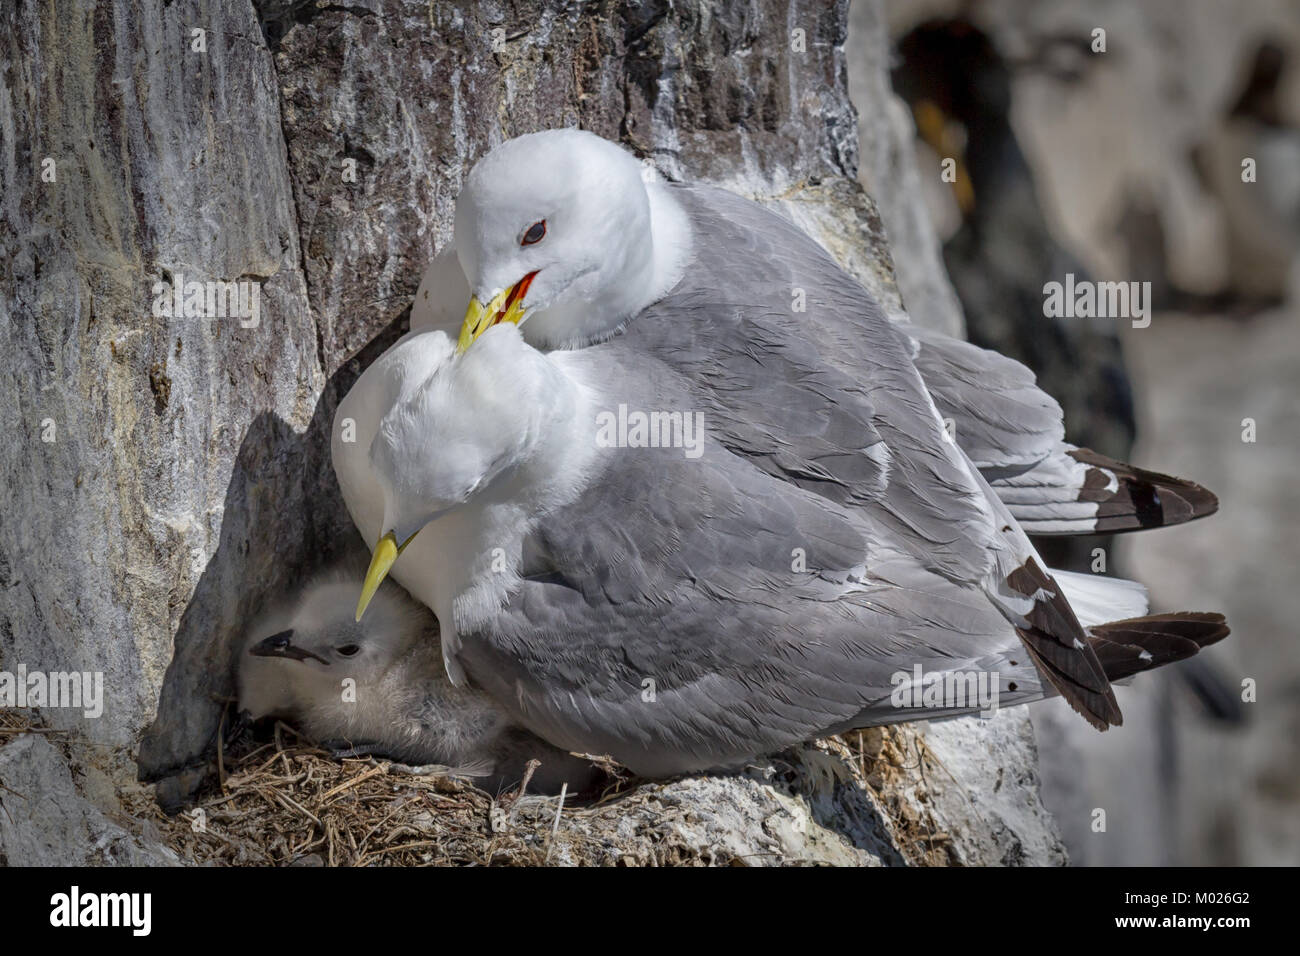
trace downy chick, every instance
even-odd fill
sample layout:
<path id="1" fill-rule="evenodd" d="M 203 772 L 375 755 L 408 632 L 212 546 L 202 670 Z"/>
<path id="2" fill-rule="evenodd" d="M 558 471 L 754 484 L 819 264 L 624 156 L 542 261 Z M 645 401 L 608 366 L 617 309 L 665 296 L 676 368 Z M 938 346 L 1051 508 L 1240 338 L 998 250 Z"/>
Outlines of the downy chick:
<path id="1" fill-rule="evenodd" d="M 338 573 L 315 578 L 288 608 L 269 615 L 248 635 L 237 665 L 239 705 L 253 719 L 276 717 L 286 720 L 313 739 L 382 754 L 410 764 L 442 764 L 476 777 L 487 790 L 498 791 L 517 785 L 530 758 L 542 761 L 528 785 L 531 792 L 557 793 L 565 782 L 573 793 L 593 785 L 602 775 L 593 764 L 557 749 L 515 725 L 488 695 L 471 686 L 456 688 L 445 674 L 436 618 L 391 584 L 380 589 L 362 623 L 354 620 L 356 593 L 351 576 Z"/>

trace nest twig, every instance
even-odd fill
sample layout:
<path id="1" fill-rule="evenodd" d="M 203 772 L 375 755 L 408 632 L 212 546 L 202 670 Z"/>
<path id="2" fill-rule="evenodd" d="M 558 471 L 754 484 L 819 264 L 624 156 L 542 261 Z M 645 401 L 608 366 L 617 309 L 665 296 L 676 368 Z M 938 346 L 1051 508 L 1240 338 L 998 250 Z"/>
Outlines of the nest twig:
<path id="1" fill-rule="evenodd" d="M 144 791 L 127 797 L 130 813 L 157 826 L 163 841 L 189 862 L 210 865 L 539 865 L 546 861 L 558 811 L 556 798 L 525 795 L 523 788 L 497 797 L 447 772 L 413 773 L 398 763 L 372 758 L 336 760 L 302 740 L 287 742 L 278 732 L 274 741 L 238 754 L 222 750 L 223 777 L 191 810 L 173 817 L 164 816 Z M 583 862 L 583 833 L 565 831 L 570 861 Z M 596 811 L 570 804 L 564 807 L 565 816 Z"/>

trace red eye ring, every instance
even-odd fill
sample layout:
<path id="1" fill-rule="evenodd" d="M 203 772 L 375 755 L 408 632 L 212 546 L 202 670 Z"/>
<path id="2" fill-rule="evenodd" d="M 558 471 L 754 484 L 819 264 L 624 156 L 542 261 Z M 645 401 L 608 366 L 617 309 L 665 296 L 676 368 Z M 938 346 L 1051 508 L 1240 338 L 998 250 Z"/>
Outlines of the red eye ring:
<path id="1" fill-rule="evenodd" d="M 525 246 L 534 244 L 540 241 L 546 234 L 546 220 L 540 220 L 529 227 L 524 234 L 521 240 L 521 246 Z"/>

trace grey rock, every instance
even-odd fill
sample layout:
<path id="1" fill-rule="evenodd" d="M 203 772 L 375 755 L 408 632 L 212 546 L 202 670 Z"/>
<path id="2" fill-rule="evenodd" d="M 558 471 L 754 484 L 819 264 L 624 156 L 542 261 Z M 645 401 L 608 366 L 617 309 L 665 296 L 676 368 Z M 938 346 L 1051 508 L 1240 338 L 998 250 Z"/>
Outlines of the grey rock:
<path id="1" fill-rule="evenodd" d="M 41 735 L 24 735 L 0 748 L 0 862 L 12 866 L 175 866 L 181 864 L 177 856 L 157 840 L 133 834 L 107 816 L 78 792 L 68 765 L 57 749 Z"/>
<path id="2" fill-rule="evenodd" d="M 913 322 L 956 336 L 963 336 L 965 324 L 961 305 L 943 264 L 941 245 L 925 202 L 914 143 L 915 129 L 908 106 L 892 91 L 889 81 L 890 40 L 882 0 L 859 0 L 851 5 L 847 54 L 850 97 L 857 111 L 860 157 L 859 180 L 868 193 L 876 198 L 889 236 L 903 303 Z"/>
<path id="3" fill-rule="evenodd" d="M 939 765 L 939 772 L 928 772 L 924 778 L 929 787 L 928 803 L 937 821 L 952 834 L 951 856 L 960 865 L 1063 865 L 1069 861 L 1055 821 L 1041 800 L 1037 745 L 1029 714 L 1025 707 L 1000 711 L 990 719 L 969 718 L 932 724 L 924 734 L 926 748 Z"/>

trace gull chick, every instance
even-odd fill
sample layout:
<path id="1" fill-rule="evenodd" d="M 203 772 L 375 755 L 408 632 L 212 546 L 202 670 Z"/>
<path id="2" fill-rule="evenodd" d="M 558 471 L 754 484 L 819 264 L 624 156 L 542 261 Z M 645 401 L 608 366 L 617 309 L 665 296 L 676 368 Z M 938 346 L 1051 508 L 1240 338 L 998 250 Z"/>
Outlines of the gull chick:
<path id="1" fill-rule="evenodd" d="M 566 782 L 570 791 L 580 791 L 595 782 L 599 774 L 593 764 L 558 750 L 516 726 L 490 698 L 473 687 L 454 687 L 445 674 L 434 616 L 390 585 L 379 590 L 363 623 L 354 622 L 355 590 L 348 576 L 329 573 L 312 581 L 288 608 L 266 617 L 248 636 L 238 662 L 239 706 L 253 718 L 275 717 L 287 720 L 314 740 L 380 754 L 412 764 L 442 764 L 474 777 L 488 790 L 503 790 L 518 783 L 530 758 L 542 761 L 528 784 L 531 791 L 558 792 Z"/>

